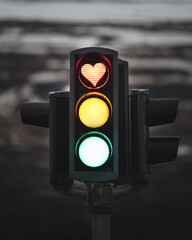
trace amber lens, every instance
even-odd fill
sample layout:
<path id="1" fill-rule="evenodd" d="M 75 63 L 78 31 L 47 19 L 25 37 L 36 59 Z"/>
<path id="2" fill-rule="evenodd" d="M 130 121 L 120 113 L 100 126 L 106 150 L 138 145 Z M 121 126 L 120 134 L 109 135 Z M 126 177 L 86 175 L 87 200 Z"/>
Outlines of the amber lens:
<path id="1" fill-rule="evenodd" d="M 80 101 L 76 104 L 80 106 L 77 106 L 78 109 L 77 114 L 82 123 L 86 126 L 92 128 L 97 128 L 103 126 L 107 121 L 110 117 L 112 109 L 112 107 L 110 101 L 102 94 L 96 93 L 98 94 L 93 93 L 88 95 L 90 96 L 87 99 L 86 96 L 84 96 L 82 97 L 82 101 Z M 99 97 L 103 95 L 103 99 Z"/>

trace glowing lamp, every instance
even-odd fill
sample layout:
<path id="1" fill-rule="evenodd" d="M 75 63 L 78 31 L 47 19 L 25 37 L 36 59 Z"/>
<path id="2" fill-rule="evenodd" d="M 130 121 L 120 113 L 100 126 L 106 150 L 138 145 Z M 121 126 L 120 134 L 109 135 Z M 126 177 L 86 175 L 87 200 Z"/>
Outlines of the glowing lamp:
<path id="1" fill-rule="evenodd" d="M 81 160 L 83 164 L 87 165 L 86 166 L 94 168 L 99 167 L 106 163 L 109 158 L 110 160 L 112 153 L 112 145 L 110 141 L 104 134 L 97 132 L 89 132 L 81 137 L 78 141 L 76 145 L 76 153 L 77 157 Z"/>
<path id="2" fill-rule="evenodd" d="M 112 106 L 108 98 L 104 95 L 100 93 L 95 92 L 91 92 L 82 96 L 79 100 L 76 106 L 76 114 L 77 116 L 85 126 L 92 128 L 97 128 L 102 126 L 107 122 L 110 117 L 112 113 Z"/>
<path id="3" fill-rule="evenodd" d="M 76 73 L 78 77 L 79 80 L 83 86 L 89 89 L 99 89 L 106 85 L 111 75 L 112 70 L 111 65 L 107 57 L 102 54 L 94 52 L 90 52 L 90 53 L 83 55 L 78 61 L 76 65 Z"/>
<path id="4" fill-rule="evenodd" d="M 81 72 L 84 77 L 85 77 L 95 88 L 97 84 L 101 79 L 105 73 L 106 72 L 106 68 L 104 64 L 102 63 L 97 63 L 93 66 L 90 64 L 84 64 L 81 69 Z"/>

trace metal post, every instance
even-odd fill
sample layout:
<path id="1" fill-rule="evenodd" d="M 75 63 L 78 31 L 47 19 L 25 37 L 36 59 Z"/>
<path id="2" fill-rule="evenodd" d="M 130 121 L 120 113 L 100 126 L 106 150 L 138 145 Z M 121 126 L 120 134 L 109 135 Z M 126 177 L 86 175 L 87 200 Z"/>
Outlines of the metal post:
<path id="1" fill-rule="evenodd" d="M 111 214 L 109 213 L 104 214 L 100 214 L 96 213 L 97 214 L 91 214 L 92 220 L 92 240 L 110 240 L 111 238 Z"/>
<path id="2" fill-rule="evenodd" d="M 101 183 L 97 183 L 93 182 L 95 183 L 89 183 L 87 184 L 88 188 L 88 200 L 89 210 L 91 214 L 92 222 L 92 240 L 110 240 L 111 238 L 111 211 L 113 203 L 113 195 L 114 193 L 113 188 L 113 184 L 107 182 Z"/>

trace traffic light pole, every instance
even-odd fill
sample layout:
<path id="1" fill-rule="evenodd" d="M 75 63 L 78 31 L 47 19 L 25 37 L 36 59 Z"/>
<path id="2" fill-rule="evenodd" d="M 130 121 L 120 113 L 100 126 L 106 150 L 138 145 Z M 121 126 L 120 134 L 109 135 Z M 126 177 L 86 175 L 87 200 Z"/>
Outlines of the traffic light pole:
<path id="1" fill-rule="evenodd" d="M 119 186 L 115 188 L 113 183 L 107 182 L 94 182 L 92 183 L 88 183 L 86 184 L 88 188 L 88 202 L 89 210 L 91 214 L 92 228 L 92 240 L 110 240 L 111 238 L 111 214 L 114 201 L 115 201 L 123 197 L 127 197 L 139 192 L 141 190 L 145 188 L 145 186 L 141 185 L 140 187 L 134 188 L 129 185 L 125 185 Z"/>
<path id="2" fill-rule="evenodd" d="M 111 214 L 109 213 L 107 214 L 93 214 L 91 215 L 92 219 L 92 240 L 110 240 L 111 238 Z"/>
<path id="3" fill-rule="evenodd" d="M 111 238 L 111 212 L 113 203 L 114 191 L 114 186 L 113 184 L 108 182 L 100 183 L 95 182 L 93 183 L 87 183 L 88 191 L 88 202 L 89 210 L 91 214 L 92 228 L 92 240 L 110 240 Z"/>

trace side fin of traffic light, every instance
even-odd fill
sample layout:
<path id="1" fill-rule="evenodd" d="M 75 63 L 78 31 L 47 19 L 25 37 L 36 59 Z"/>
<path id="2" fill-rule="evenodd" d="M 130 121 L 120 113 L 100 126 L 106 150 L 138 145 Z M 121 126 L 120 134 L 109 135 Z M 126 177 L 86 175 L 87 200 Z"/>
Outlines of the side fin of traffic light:
<path id="1" fill-rule="evenodd" d="M 169 162 L 174 160 L 177 156 L 177 152 L 180 138 L 176 136 L 172 137 L 150 137 L 148 140 L 148 160 L 150 165 L 161 163 Z"/>
<path id="2" fill-rule="evenodd" d="M 113 181 L 115 185 L 119 185 L 126 184 L 128 183 L 128 179 L 127 177 L 129 173 L 129 168 L 128 147 L 128 100 L 127 95 L 128 97 L 128 87 L 129 83 L 128 76 L 128 62 L 120 59 L 118 61 L 118 73 L 119 93 L 119 106 L 118 110 L 119 122 L 119 151 L 119 177 L 117 180 Z"/>
<path id="3" fill-rule="evenodd" d="M 21 121 L 25 124 L 42 127 L 48 128 L 49 126 L 49 102 L 23 102 L 20 109 Z"/>
<path id="4" fill-rule="evenodd" d="M 49 95 L 49 102 L 26 102 L 21 105 L 20 112 L 22 123 L 35 126 L 50 128 L 50 155 L 49 166 L 50 184 L 57 188 L 62 187 L 71 186 L 73 183 L 72 179 L 69 178 L 69 92 L 50 92 Z"/>
<path id="5" fill-rule="evenodd" d="M 174 122 L 177 112 L 179 100 L 178 98 L 165 98 L 161 99 L 155 98 L 157 99 L 149 99 L 147 106 L 147 123 L 148 127 L 152 127 L 154 126 L 166 124 Z M 172 137 L 168 136 L 164 137 L 149 137 L 148 140 L 148 158 L 149 164 L 153 165 L 154 164 L 167 162 L 172 161 L 177 157 L 177 154 L 180 137 L 176 136 Z"/>
<path id="6" fill-rule="evenodd" d="M 70 186 L 73 184 L 73 180 L 69 178 L 69 92 L 56 91 L 58 92 L 50 92 L 49 95 L 50 112 L 49 116 L 50 122 L 50 164 L 49 172 L 50 178 L 50 184 L 57 188 L 61 186 Z"/>
<path id="7" fill-rule="evenodd" d="M 149 166 L 154 164 L 167 162 L 171 161 L 175 159 L 177 155 L 179 141 L 179 137 L 176 136 L 172 137 L 167 136 L 165 137 L 151 137 L 150 134 L 149 127 L 154 126 L 170 123 L 174 121 L 176 117 L 179 99 L 149 99 L 149 91 L 145 89 L 134 89 L 130 91 L 129 100 L 129 159 L 130 167 L 129 178 L 131 184 L 148 184 L 149 175 L 150 171 Z"/>
<path id="8" fill-rule="evenodd" d="M 146 120 L 147 116 L 147 105 L 149 92 L 146 89 L 142 90 L 138 89 L 130 90 L 129 97 L 129 177 L 129 182 L 132 184 L 143 184 L 147 185 L 149 181 L 149 177 L 150 171 L 147 156 L 147 148 L 148 132 L 148 128 Z"/>
<path id="9" fill-rule="evenodd" d="M 165 124 L 174 122 L 177 112 L 179 100 L 178 98 L 157 98 L 153 99 L 149 99 L 147 105 L 147 125 L 151 127 L 151 126 L 155 126 Z"/>

